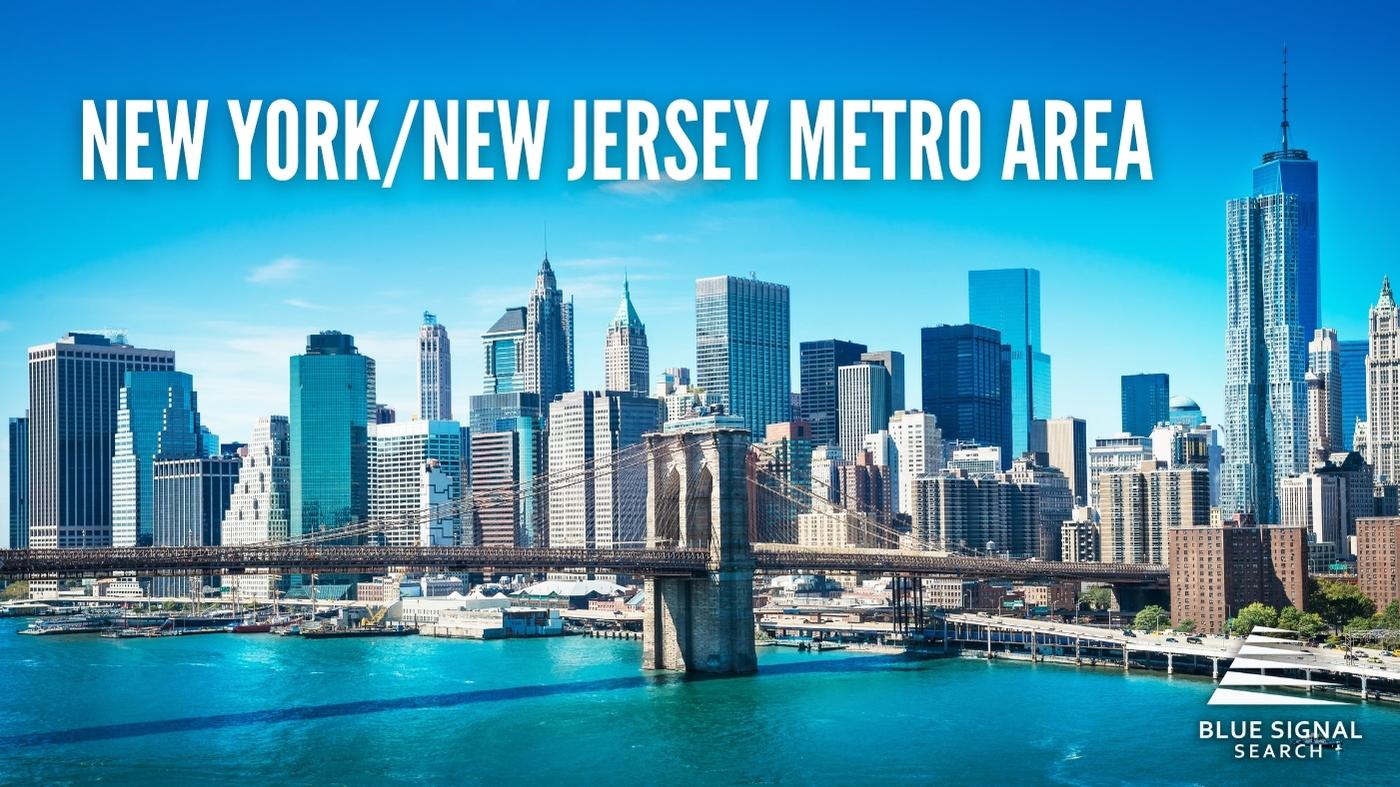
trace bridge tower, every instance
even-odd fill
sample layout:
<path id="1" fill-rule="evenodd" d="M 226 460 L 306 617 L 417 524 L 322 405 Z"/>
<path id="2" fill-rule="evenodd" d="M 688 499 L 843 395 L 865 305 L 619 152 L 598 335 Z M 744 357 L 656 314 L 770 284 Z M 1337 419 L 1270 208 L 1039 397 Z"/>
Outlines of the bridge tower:
<path id="1" fill-rule="evenodd" d="M 644 623 L 643 668 L 727 674 L 749 673 L 756 670 L 753 611 L 753 560 L 749 543 L 747 456 L 749 445 L 746 429 L 718 428 L 707 430 L 647 435 L 648 461 L 647 546 L 652 549 L 689 548 L 708 550 L 707 576 L 656 576 L 646 579 L 647 615 Z"/>

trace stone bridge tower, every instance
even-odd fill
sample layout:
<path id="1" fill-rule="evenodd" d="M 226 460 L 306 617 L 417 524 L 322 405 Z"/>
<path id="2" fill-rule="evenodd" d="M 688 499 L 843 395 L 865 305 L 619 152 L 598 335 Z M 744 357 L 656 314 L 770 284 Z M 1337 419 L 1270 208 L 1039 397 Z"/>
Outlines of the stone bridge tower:
<path id="1" fill-rule="evenodd" d="M 749 446 L 747 429 L 718 428 L 701 431 L 647 435 L 648 475 L 647 546 L 660 549 L 689 548 L 708 550 L 707 575 L 702 578 L 687 576 L 657 576 L 646 579 L 647 613 L 644 626 L 643 668 L 728 674 L 749 673 L 756 670 L 753 609 L 753 561 L 749 544 L 747 457 Z"/>

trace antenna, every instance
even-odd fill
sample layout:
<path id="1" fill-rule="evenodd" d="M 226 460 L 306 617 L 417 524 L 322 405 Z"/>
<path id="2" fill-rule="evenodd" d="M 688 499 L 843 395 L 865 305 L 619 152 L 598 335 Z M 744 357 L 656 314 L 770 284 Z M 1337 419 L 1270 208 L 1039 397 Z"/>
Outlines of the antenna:
<path id="1" fill-rule="evenodd" d="M 1287 44 L 1283 46 L 1282 98 L 1282 120 L 1281 124 L 1282 138 L 1282 150 L 1288 151 L 1288 133 L 1289 129 L 1287 92 L 1288 84 L 1287 78 L 1288 74 Z"/>
<path id="2" fill-rule="evenodd" d="M 543 223 L 544 256 L 547 261 L 548 259 L 548 238 L 547 219 Z"/>

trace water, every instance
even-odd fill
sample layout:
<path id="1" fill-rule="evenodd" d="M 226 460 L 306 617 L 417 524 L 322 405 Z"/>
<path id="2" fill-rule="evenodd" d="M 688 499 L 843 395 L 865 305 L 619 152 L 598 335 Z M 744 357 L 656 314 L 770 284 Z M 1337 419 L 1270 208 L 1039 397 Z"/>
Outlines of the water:
<path id="1" fill-rule="evenodd" d="M 1211 683 L 1198 678 L 959 659 L 922 661 L 844 651 L 817 655 L 782 649 L 760 649 L 761 674 L 751 678 L 689 679 L 640 673 L 638 642 L 576 638 L 482 642 L 423 638 L 313 641 L 263 635 L 212 635 L 143 640 L 109 640 L 90 636 L 20 637 L 13 619 L 0 622 L 0 783 L 222 784 L 234 779 L 263 783 L 575 784 L 896 783 L 937 781 L 954 784 L 1275 784 L 1284 779 L 1377 785 L 1397 782 L 1400 708 L 1354 705 L 1324 711 L 1207 709 Z M 1365 737 L 1315 761 L 1236 761 L 1228 743 L 1198 740 L 1198 721 L 1229 718 L 1354 720 Z"/>

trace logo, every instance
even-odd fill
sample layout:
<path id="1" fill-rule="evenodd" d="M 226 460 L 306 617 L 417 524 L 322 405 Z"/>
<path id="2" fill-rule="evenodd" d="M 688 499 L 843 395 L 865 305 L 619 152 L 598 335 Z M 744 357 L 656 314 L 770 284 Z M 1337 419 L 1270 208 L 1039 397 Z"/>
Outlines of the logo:
<path id="1" fill-rule="evenodd" d="M 1305 650 L 1294 631 L 1256 626 L 1240 646 L 1232 663 L 1209 700 L 1209 705 L 1252 705 L 1259 706 L 1342 705 L 1338 701 L 1275 691 L 1279 689 L 1308 690 L 1334 688 L 1337 684 L 1296 677 L 1285 673 L 1307 672 L 1323 668 L 1316 656 Z"/>

